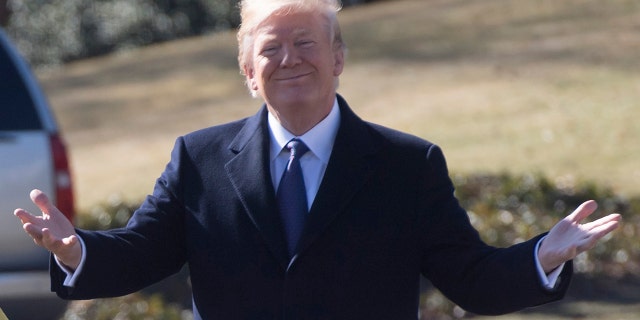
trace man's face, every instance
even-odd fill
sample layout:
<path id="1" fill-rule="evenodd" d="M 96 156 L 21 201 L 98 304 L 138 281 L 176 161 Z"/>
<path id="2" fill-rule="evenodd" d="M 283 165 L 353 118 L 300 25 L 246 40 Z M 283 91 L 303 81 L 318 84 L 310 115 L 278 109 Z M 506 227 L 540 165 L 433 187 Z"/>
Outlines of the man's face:
<path id="1" fill-rule="evenodd" d="M 336 77 L 341 74 L 344 60 L 342 50 L 333 45 L 333 41 L 330 37 L 330 24 L 321 14 L 307 13 L 289 13 L 285 15 L 273 15 L 262 23 L 255 32 L 253 51 L 245 69 L 247 80 L 252 89 L 256 90 L 266 102 L 270 106 L 280 113 L 294 112 L 300 106 L 306 106 L 324 104 L 329 100 L 333 101 L 335 94 Z"/>

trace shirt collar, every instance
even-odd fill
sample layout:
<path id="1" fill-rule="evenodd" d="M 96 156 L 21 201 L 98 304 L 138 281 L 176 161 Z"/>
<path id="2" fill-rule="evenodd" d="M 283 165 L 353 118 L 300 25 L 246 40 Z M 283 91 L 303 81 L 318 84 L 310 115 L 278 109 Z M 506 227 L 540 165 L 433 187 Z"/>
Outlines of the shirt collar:
<path id="1" fill-rule="evenodd" d="M 340 111 L 338 105 L 337 99 L 335 99 L 332 109 L 328 115 L 320 122 L 310 130 L 298 137 L 309 147 L 310 151 L 326 164 L 328 163 L 340 123 Z M 282 126 L 278 120 L 270 113 L 268 113 L 268 124 L 270 129 L 271 137 L 270 157 L 272 162 L 277 157 L 287 142 L 296 137 Z"/>

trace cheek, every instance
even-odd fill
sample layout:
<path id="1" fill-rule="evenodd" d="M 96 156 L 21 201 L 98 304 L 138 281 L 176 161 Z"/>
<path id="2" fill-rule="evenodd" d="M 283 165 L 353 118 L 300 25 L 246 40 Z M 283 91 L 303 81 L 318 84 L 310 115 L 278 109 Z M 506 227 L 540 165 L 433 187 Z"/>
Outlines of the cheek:
<path id="1" fill-rule="evenodd" d="M 266 60 L 261 63 L 257 64 L 257 72 L 256 77 L 258 81 L 264 82 L 268 82 L 274 73 L 277 69 L 277 65 L 272 61 L 268 61 Z"/>

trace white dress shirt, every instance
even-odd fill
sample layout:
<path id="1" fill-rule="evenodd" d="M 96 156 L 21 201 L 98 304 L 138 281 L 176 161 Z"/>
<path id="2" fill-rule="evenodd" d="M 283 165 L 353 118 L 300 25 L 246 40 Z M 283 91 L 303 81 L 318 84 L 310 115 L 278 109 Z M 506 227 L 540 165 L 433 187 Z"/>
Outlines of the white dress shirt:
<path id="1" fill-rule="evenodd" d="M 328 164 L 340 123 L 340 112 L 336 98 L 329 115 L 309 131 L 298 138 L 308 146 L 309 150 L 300 160 L 307 194 L 308 209 L 311 208 Z M 270 166 L 273 186 L 276 191 L 289 158 L 289 153 L 284 150 L 285 145 L 295 136 L 284 128 L 273 115 L 269 113 L 268 118 L 271 139 L 270 154 Z M 537 254 L 540 244 L 544 239 L 543 237 L 537 244 L 533 253 L 535 258 L 537 271 L 542 285 L 548 289 L 553 289 L 563 268 L 564 264 L 547 275 L 542 268 Z M 63 285 L 70 287 L 74 286 L 78 275 L 81 273 L 86 256 L 86 250 L 84 242 L 79 238 L 82 248 L 82 258 L 79 267 L 74 271 L 68 269 L 56 259 L 57 264 L 68 274 Z"/>
<path id="2" fill-rule="evenodd" d="M 296 137 L 304 142 L 309 149 L 300 160 L 307 196 L 308 210 L 312 205 L 327 167 L 332 150 L 334 142 L 340 123 L 340 113 L 337 100 L 335 100 L 331 111 L 324 119 L 310 130 L 301 136 L 295 136 L 282 126 L 278 120 L 269 112 L 268 121 L 271 139 L 270 156 L 270 163 L 272 182 L 275 190 L 277 190 L 284 171 L 288 162 L 290 153 L 283 147 L 292 139 Z"/>

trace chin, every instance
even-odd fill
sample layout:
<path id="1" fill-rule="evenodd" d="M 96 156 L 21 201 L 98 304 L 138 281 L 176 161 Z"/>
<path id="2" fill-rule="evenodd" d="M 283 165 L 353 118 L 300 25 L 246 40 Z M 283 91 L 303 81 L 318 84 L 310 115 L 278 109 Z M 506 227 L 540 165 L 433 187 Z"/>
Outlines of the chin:
<path id="1" fill-rule="evenodd" d="M 278 102 L 282 104 L 307 104 L 312 103 L 318 100 L 319 96 L 316 94 L 311 94 L 306 90 L 302 90 L 296 89 L 298 90 L 283 90 L 278 93 L 276 99 L 273 99 L 274 102 Z"/>

